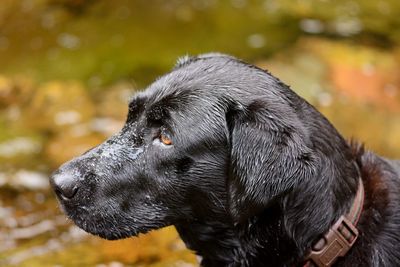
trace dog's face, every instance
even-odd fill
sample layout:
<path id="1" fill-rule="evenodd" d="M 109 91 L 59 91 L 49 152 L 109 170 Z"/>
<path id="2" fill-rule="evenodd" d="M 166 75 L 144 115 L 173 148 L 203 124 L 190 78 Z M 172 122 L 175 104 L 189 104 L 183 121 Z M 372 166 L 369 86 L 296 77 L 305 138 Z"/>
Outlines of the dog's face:
<path id="1" fill-rule="evenodd" d="M 227 56 L 215 55 L 205 55 L 195 58 L 185 59 L 170 73 L 160 78 L 143 92 L 136 95 L 130 103 L 126 123 L 121 131 L 93 149 L 63 165 L 52 176 L 51 183 L 66 213 L 78 226 L 91 233 L 109 239 L 124 238 L 168 225 L 206 220 L 222 221 L 228 223 L 242 221 L 268 206 L 274 199 L 289 192 L 320 185 L 310 178 L 320 174 L 320 181 L 329 176 L 329 153 L 333 145 L 342 141 L 332 142 L 334 130 L 304 101 L 278 80 L 266 72 Z"/>
<path id="2" fill-rule="evenodd" d="M 145 91 L 136 95 L 129 104 L 129 112 L 123 129 L 103 143 L 60 167 L 53 175 L 51 182 L 65 212 L 78 226 L 91 233 L 109 239 L 121 238 L 138 234 L 153 229 L 202 216 L 202 213 L 215 213 L 211 216 L 222 216 L 226 202 L 225 178 L 228 167 L 227 135 L 223 107 L 217 104 L 218 97 L 206 97 L 200 84 L 192 84 L 182 81 L 184 72 L 178 70 L 158 80 Z"/>

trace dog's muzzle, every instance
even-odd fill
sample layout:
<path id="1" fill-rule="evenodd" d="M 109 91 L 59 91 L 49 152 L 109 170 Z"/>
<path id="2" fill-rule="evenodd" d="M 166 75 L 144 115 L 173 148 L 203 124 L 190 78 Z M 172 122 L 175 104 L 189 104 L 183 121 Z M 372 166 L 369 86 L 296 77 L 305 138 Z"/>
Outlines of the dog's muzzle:
<path id="1" fill-rule="evenodd" d="M 97 181 L 98 179 L 105 180 L 109 177 L 117 175 L 119 170 L 123 169 L 124 165 L 132 164 L 143 151 L 143 147 L 134 147 L 134 145 L 127 145 L 121 144 L 121 136 L 114 136 L 102 144 L 88 151 L 82 155 L 62 165 L 58 170 L 54 172 L 50 178 L 50 184 L 61 202 L 69 202 L 81 194 L 87 195 L 91 193 L 88 187 Z"/>

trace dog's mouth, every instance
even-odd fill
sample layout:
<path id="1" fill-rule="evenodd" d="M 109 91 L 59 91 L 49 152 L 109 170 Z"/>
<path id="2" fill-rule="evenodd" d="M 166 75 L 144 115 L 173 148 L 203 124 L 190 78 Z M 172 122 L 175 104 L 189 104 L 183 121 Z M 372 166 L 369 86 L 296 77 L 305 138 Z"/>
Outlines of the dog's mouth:
<path id="1" fill-rule="evenodd" d="M 124 216 L 105 207 L 97 208 L 92 205 L 91 206 L 85 205 L 76 205 L 72 206 L 64 202 L 60 202 L 60 206 L 69 219 L 76 225 L 84 231 L 108 240 L 113 240 L 136 236 L 140 233 L 144 233 L 148 231 L 145 227 L 138 225 L 137 220 L 129 216 Z"/>
<path id="2" fill-rule="evenodd" d="M 86 203 L 74 201 L 73 199 L 64 199 L 59 197 L 59 201 L 61 208 L 71 221 L 84 231 L 108 240 L 116 240 L 144 234 L 152 230 L 171 225 L 170 221 L 165 215 L 165 209 L 154 203 L 141 203 L 127 210 L 113 198 L 100 200 L 87 197 L 82 197 L 87 201 Z"/>

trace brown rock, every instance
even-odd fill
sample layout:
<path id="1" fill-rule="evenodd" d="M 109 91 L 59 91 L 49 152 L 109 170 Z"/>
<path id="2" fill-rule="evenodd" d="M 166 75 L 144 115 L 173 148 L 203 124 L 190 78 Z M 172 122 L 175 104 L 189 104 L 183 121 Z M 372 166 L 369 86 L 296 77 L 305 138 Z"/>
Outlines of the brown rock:
<path id="1" fill-rule="evenodd" d="M 34 87 L 33 83 L 30 79 L 21 77 L 12 78 L 8 78 L 4 76 L 0 76 L 0 109 L 13 105 L 14 106 L 21 106 L 25 104 L 29 100 L 32 95 L 34 91 Z"/>
<path id="2" fill-rule="evenodd" d="M 368 104 L 394 111 L 400 111 L 400 64 L 393 55 L 394 51 L 385 51 L 365 46 L 361 46 L 345 43 L 322 41 L 310 43 L 310 49 L 314 50 L 325 60 L 328 65 L 330 79 L 337 91 L 344 96 L 350 98 L 350 100 Z"/>
<path id="3" fill-rule="evenodd" d="M 118 120 L 125 121 L 128 109 L 128 103 L 134 92 L 133 93 L 132 85 L 127 83 L 120 83 L 106 90 L 101 94 L 97 105 L 96 104 L 97 114 L 103 117 L 109 117 Z"/>
<path id="4" fill-rule="evenodd" d="M 63 163 L 83 153 L 89 149 L 99 144 L 104 141 L 105 137 L 99 134 L 95 134 L 89 132 L 85 134 L 75 134 L 70 131 L 65 131 L 67 132 L 62 132 L 49 140 L 46 145 L 44 151 L 45 156 L 53 167 L 57 167 Z"/>
<path id="5" fill-rule="evenodd" d="M 51 132 L 56 132 L 76 124 L 89 121 L 94 116 L 95 110 L 94 105 L 91 100 L 89 95 L 83 86 L 77 82 L 65 82 L 53 81 L 45 84 L 37 90 L 28 106 L 23 111 L 25 120 L 23 122 L 24 124 L 29 126 L 34 129 L 47 130 Z"/>

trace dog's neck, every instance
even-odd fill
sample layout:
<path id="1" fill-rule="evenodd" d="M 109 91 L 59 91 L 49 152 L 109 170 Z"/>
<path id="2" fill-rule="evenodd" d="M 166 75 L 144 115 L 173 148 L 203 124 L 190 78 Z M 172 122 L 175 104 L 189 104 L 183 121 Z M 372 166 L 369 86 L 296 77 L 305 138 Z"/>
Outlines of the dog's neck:
<path id="1" fill-rule="evenodd" d="M 229 220 L 223 221 L 197 221 L 190 224 L 177 224 L 175 226 L 181 237 L 189 249 L 194 250 L 202 259 L 201 266 L 211 267 L 216 266 L 265 266 L 266 261 L 271 266 L 280 266 L 296 253 L 296 245 L 290 237 L 284 233 L 282 215 L 282 213 L 277 202 L 260 215 L 252 217 L 244 224 L 235 226 Z"/>
<path id="2" fill-rule="evenodd" d="M 235 226 L 230 220 L 198 221 L 188 225 L 176 225 L 177 230 L 188 247 L 203 257 L 202 266 L 265 266 L 266 261 L 271 266 L 295 266 L 306 257 L 313 243 L 330 228 L 339 217 L 347 213 L 352 205 L 358 183 L 358 176 L 353 178 L 347 177 L 347 183 L 343 183 L 343 179 L 336 177 L 330 184 L 330 188 L 323 188 L 327 191 L 323 194 L 315 194 L 315 188 L 307 191 L 304 187 L 279 198 L 261 213 L 248 219 L 245 223 Z M 343 191 L 353 193 L 343 197 Z M 339 201 L 336 197 L 340 197 L 346 201 Z M 341 184 L 347 188 L 341 188 Z"/>
<path id="3" fill-rule="evenodd" d="M 341 216 L 325 234 L 315 242 L 308 255 L 305 259 L 306 259 L 304 266 L 330 266 L 337 261 L 339 257 L 344 257 L 352 247 L 359 236 L 359 232 L 357 226 L 363 208 L 364 198 L 365 198 L 363 181 L 359 179 L 358 189 L 350 210 L 347 214 Z"/>

